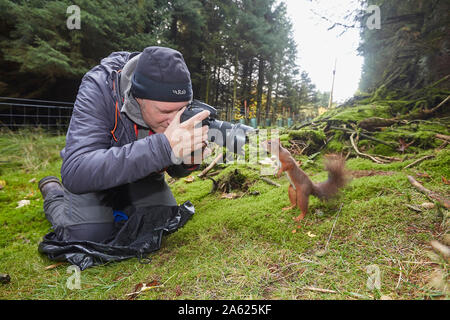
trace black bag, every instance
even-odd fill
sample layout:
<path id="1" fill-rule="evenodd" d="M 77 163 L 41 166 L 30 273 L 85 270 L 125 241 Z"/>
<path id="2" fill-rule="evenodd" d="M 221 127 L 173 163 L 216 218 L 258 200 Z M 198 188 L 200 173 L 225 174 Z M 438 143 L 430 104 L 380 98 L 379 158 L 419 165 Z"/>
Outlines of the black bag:
<path id="1" fill-rule="evenodd" d="M 49 259 L 59 261 L 67 261 L 83 270 L 89 267 L 115 261 L 120 261 L 134 257 L 144 259 L 150 253 L 160 249 L 162 236 L 173 232 L 184 225 L 195 212 L 194 206 L 188 201 L 180 206 L 156 206 L 144 208 L 133 208 L 130 213 L 128 220 L 118 224 L 118 227 L 112 238 L 103 243 L 99 243 L 90 241 L 59 241 L 56 232 L 51 232 L 44 236 L 43 241 L 39 244 L 38 251 L 47 255 Z"/>

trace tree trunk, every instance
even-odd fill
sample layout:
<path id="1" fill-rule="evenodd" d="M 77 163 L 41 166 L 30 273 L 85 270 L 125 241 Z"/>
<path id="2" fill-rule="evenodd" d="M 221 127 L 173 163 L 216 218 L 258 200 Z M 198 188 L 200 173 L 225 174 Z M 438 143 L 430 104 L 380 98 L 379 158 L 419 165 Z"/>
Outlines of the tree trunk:
<path id="1" fill-rule="evenodd" d="M 265 73 L 265 60 L 261 57 L 260 56 L 259 65 L 258 75 L 257 94 L 257 124 L 259 125 L 261 122 L 261 115 L 262 101 L 263 89 Z"/>
<path id="2" fill-rule="evenodd" d="M 233 93 L 232 103 L 231 107 L 230 118 L 228 119 L 229 123 L 231 121 L 234 114 L 234 110 L 236 102 L 237 94 L 237 79 L 239 72 L 239 67 L 238 52 L 236 52 L 235 62 L 234 66 Z"/>

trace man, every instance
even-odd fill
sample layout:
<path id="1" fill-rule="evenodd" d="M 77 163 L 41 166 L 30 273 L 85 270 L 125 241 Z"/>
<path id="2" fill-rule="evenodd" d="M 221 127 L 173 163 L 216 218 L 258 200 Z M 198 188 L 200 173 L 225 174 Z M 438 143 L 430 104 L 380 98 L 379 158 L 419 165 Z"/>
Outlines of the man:
<path id="1" fill-rule="evenodd" d="M 66 147 L 60 152 L 63 160 L 61 171 L 62 185 L 56 177 L 45 177 L 38 184 L 44 199 L 44 210 L 47 218 L 51 223 L 59 240 L 69 241 L 82 240 L 102 242 L 109 238 L 114 230 L 114 222 L 126 218 L 129 207 L 176 206 L 176 201 L 164 178 L 164 171 L 174 177 L 186 176 L 196 167 L 189 163 L 191 152 L 204 149 L 208 128 L 195 129 L 196 124 L 207 117 L 209 112 L 205 111 L 180 124 L 180 116 L 192 98 L 192 88 L 190 74 L 181 53 L 173 49 L 161 47 L 147 47 L 142 53 L 114 52 L 84 76 L 78 92 L 66 139 Z"/>

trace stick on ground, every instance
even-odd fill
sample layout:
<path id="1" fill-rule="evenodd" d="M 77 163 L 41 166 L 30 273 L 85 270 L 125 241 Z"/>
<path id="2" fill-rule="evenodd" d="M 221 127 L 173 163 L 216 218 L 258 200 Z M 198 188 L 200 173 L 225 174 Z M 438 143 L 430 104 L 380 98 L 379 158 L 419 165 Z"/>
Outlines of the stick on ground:
<path id="1" fill-rule="evenodd" d="M 313 291 L 324 293 L 337 293 L 337 291 L 333 290 L 319 288 L 311 287 L 305 287 L 302 289 Z"/>
<path id="2" fill-rule="evenodd" d="M 446 208 L 450 210 L 450 200 L 439 194 L 428 189 L 427 189 L 411 176 L 407 177 L 410 183 L 419 191 L 423 193 L 428 197 L 436 201 Z"/>
<path id="3" fill-rule="evenodd" d="M 432 158 L 434 158 L 434 155 L 430 155 L 423 157 L 404 167 L 404 169 L 410 168 L 411 167 L 425 160 Z"/>
<path id="4" fill-rule="evenodd" d="M 353 138 L 355 136 L 356 132 L 354 132 L 350 137 L 351 143 L 353 147 L 357 154 L 364 157 L 369 158 L 373 161 L 379 164 L 387 163 L 385 162 L 387 161 L 383 162 L 382 160 L 367 154 L 365 154 L 359 151 Z M 387 162 L 389 162 L 388 160 Z"/>
<path id="5" fill-rule="evenodd" d="M 204 176 L 220 161 L 223 157 L 223 153 L 221 153 L 213 160 L 214 161 L 197 176 L 200 177 L 200 178 Z"/>
<path id="6" fill-rule="evenodd" d="M 265 177 L 261 177 L 262 180 L 269 184 L 273 185 L 277 187 L 281 187 L 281 185 Z"/>

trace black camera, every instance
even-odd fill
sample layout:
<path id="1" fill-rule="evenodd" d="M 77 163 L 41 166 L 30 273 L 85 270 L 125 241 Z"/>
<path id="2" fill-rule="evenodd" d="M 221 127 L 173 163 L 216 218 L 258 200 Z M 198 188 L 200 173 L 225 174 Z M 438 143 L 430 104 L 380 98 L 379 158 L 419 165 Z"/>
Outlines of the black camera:
<path id="1" fill-rule="evenodd" d="M 218 115 L 217 110 L 213 107 L 203 102 L 194 99 L 187 107 L 181 116 L 180 122 L 183 122 L 189 119 L 195 115 L 205 110 L 210 112 L 210 116 L 202 121 L 202 126 L 206 125 L 209 126 L 208 137 L 208 141 L 213 142 L 221 146 L 225 146 L 230 151 L 244 156 L 243 146 L 249 141 L 248 135 L 251 133 L 256 133 L 257 129 L 241 124 L 234 124 L 224 121 L 217 120 Z"/>

